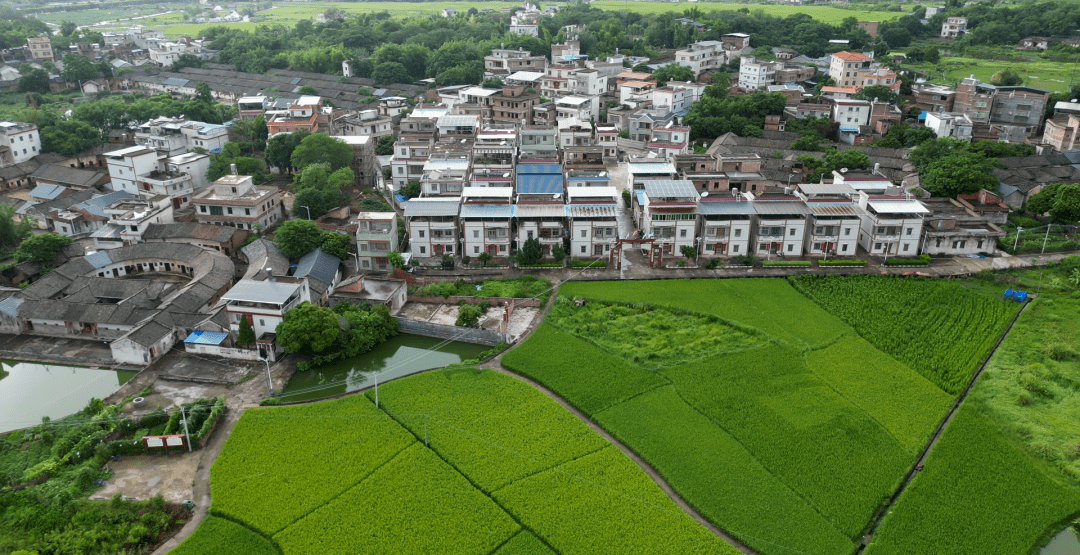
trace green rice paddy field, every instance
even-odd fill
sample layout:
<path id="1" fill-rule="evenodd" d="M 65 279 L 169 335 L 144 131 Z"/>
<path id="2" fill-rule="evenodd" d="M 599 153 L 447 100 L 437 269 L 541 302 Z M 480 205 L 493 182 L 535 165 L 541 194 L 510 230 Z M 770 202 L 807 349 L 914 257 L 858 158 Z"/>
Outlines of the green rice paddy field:
<path id="1" fill-rule="evenodd" d="M 1047 61 L 1019 61 L 989 60 L 961 57 L 943 57 L 938 65 L 924 64 L 904 65 L 904 67 L 925 73 L 929 81 L 938 84 L 955 85 L 959 80 L 973 75 L 982 82 L 989 82 L 994 74 L 1003 69 L 1014 69 L 1024 80 L 1024 85 L 1055 92 L 1067 91 L 1075 72 L 1075 64 Z M 942 69 L 945 73 L 945 77 L 942 76 Z"/>
<path id="2" fill-rule="evenodd" d="M 731 11 L 745 8 L 752 12 L 760 10 L 769 15 L 784 17 L 799 13 L 805 13 L 824 23 L 836 24 L 848 17 L 854 17 L 860 20 L 886 21 L 902 17 L 905 12 L 871 11 L 867 10 L 839 8 L 828 6 L 796 6 L 769 4 L 745 4 L 721 2 L 651 2 L 639 0 L 595 0 L 590 4 L 597 8 L 612 11 L 631 11 L 641 13 L 658 13 L 675 12 L 680 13 L 685 10 L 695 8 L 703 12 L 715 11 Z"/>

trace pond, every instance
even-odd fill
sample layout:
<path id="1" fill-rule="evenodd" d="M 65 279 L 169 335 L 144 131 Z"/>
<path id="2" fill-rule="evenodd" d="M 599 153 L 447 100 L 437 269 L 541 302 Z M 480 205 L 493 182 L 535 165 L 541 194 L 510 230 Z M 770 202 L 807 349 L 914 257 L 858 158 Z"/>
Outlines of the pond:
<path id="1" fill-rule="evenodd" d="M 424 370 L 443 367 L 473 358 L 491 347 L 409 334 L 398 334 L 364 355 L 304 372 L 296 372 L 290 380 L 281 396 L 283 401 L 289 402 L 316 399 L 359 389 L 368 386 L 372 372 L 378 372 L 380 381 L 389 380 Z"/>
<path id="2" fill-rule="evenodd" d="M 1039 555 L 1080 555 L 1080 542 L 1077 531 L 1070 525 L 1053 537 L 1050 542 L 1039 551 Z"/>
<path id="3" fill-rule="evenodd" d="M 9 361 L 1 361 L 0 366 L 0 420 L 0 433 L 39 424 L 42 417 L 47 416 L 54 419 L 70 415 L 84 408 L 91 398 L 106 398 L 139 372 L 133 371 L 97 369 L 59 365 Z"/>

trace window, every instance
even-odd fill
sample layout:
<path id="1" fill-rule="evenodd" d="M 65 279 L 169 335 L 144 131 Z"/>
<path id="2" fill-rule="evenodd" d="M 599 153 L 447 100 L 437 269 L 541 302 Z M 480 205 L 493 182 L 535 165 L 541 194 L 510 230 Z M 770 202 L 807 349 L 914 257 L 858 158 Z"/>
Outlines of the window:
<path id="1" fill-rule="evenodd" d="M 913 228 L 907 228 L 906 231 L 906 235 L 911 236 L 913 231 Z"/>
<path id="2" fill-rule="evenodd" d="M 902 252 L 907 252 L 909 248 L 909 246 L 908 244 L 904 244 L 902 250 L 904 251 Z"/>
<path id="3" fill-rule="evenodd" d="M 847 228 L 844 230 L 844 234 L 845 236 L 849 236 L 851 232 L 851 228 Z"/>
<path id="4" fill-rule="evenodd" d="M 739 251 L 739 247 L 738 245 L 734 245 L 732 251 L 734 253 L 738 253 Z"/>
<path id="5" fill-rule="evenodd" d="M 224 216 L 222 209 L 222 207 L 218 206 L 210 206 L 210 215 L 220 216 Z"/>
<path id="6" fill-rule="evenodd" d="M 977 248 L 982 250 L 984 241 L 983 239 L 979 239 L 977 244 Z"/>
<path id="7" fill-rule="evenodd" d="M 507 246 L 505 245 L 500 245 L 499 248 L 499 252 L 506 252 L 507 248 Z"/>
<path id="8" fill-rule="evenodd" d="M 265 322 L 263 318 L 262 320 L 260 317 L 259 321 L 259 325 L 261 326 L 265 326 Z"/>
<path id="9" fill-rule="evenodd" d="M 843 244 L 841 249 L 843 252 L 847 252 L 848 248 L 848 244 Z"/>
<path id="10" fill-rule="evenodd" d="M 230 207 L 227 208 L 227 213 L 230 215 L 234 214 L 233 213 L 233 209 Z"/>
<path id="11" fill-rule="evenodd" d="M 479 238 L 479 230 L 473 230 L 473 237 L 474 239 Z"/>
<path id="12" fill-rule="evenodd" d="M 735 229 L 734 232 L 734 237 L 739 238 L 737 237 L 741 237 L 741 234 L 742 230 L 740 229 Z"/>
<path id="13" fill-rule="evenodd" d="M 418 233 L 418 237 L 421 238 L 425 238 L 425 230 L 419 230 Z"/>
<path id="14" fill-rule="evenodd" d="M 795 236 L 796 232 L 796 230 L 795 228 L 791 228 L 789 232 L 790 237 L 791 236 Z"/>
<path id="15" fill-rule="evenodd" d="M 935 242 L 935 247 L 940 247 L 941 245 L 941 240 L 939 237 Z"/>
<path id="16" fill-rule="evenodd" d="M 245 215 L 250 215 L 250 210 L 249 208 L 245 208 Z"/>
<path id="17" fill-rule="evenodd" d="M 793 252 L 793 249 L 794 245 L 790 244 L 787 247 L 787 251 L 789 252 Z"/>
<path id="18" fill-rule="evenodd" d="M 585 245 L 580 246 L 580 250 L 581 254 L 587 254 L 587 249 Z"/>
<path id="19" fill-rule="evenodd" d="M 205 206 L 199 206 L 200 212 L 202 213 L 206 213 L 207 211 L 207 207 Z"/>
<path id="20" fill-rule="evenodd" d="M 875 243 L 874 250 L 881 250 L 882 248 L 882 244 L 880 243 Z"/>
<path id="21" fill-rule="evenodd" d="M 420 250 L 419 248 L 421 254 L 426 254 L 426 247 L 422 246 L 421 245 Z"/>
<path id="22" fill-rule="evenodd" d="M 680 238 L 685 238 L 687 235 L 687 230 L 683 229 L 684 230 L 680 230 Z"/>
<path id="23" fill-rule="evenodd" d="M 480 247 L 478 246 L 474 246 L 474 254 L 479 254 L 480 251 Z"/>
<path id="24" fill-rule="evenodd" d="M 582 238 L 586 238 L 587 236 L 587 230 L 581 230 L 581 236 Z"/>

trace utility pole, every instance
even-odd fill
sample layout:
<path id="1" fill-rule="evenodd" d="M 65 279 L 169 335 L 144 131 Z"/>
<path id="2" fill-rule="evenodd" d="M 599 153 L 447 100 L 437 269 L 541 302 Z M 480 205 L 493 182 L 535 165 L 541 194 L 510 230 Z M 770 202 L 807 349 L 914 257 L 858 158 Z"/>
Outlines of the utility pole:
<path id="1" fill-rule="evenodd" d="M 373 375 L 375 383 L 374 389 L 375 391 L 375 402 L 376 408 L 379 408 L 378 385 L 377 377 L 378 373 L 374 371 Z M 425 427 L 426 425 L 426 418 L 425 420 Z"/>
<path id="2" fill-rule="evenodd" d="M 1045 227 L 1047 227 L 1046 232 L 1044 236 L 1044 241 L 1042 247 L 1041 253 L 1039 254 L 1044 254 L 1045 252 L 1045 248 L 1048 238 L 1049 231 L 1051 226 L 1049 224 Z"/>
<path id="3" fill-rule="evenodd" d="M 182 421 L 184 425 L 184 431 L 187 445 L 188 449 L 188 452 L 191 452 L 192 450 L 186 417 L 185 411 L 182 405 L 180 407 L 182 415 Z"/>
<path id="4" fill-rule="evenodd" d="M 1019 236 L 1023 228 L 1022 226 L 1018 226 L 1017 231 L 1016 237 L 1014 240 L 1014 256 L 1016 253 L 1016 251 L 1018 243 Z"/>

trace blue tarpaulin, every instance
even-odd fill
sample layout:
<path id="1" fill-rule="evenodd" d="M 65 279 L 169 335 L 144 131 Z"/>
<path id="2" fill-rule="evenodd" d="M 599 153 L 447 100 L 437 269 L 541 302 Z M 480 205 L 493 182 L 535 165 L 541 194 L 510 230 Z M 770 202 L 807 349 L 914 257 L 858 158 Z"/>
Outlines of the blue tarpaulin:
<path id="1" fill-rule="evenodd" d="M 230 335 L 226 333 L 195 330 L 185 338 L 184 343 L 196 344 L 219 345 Z"/>

